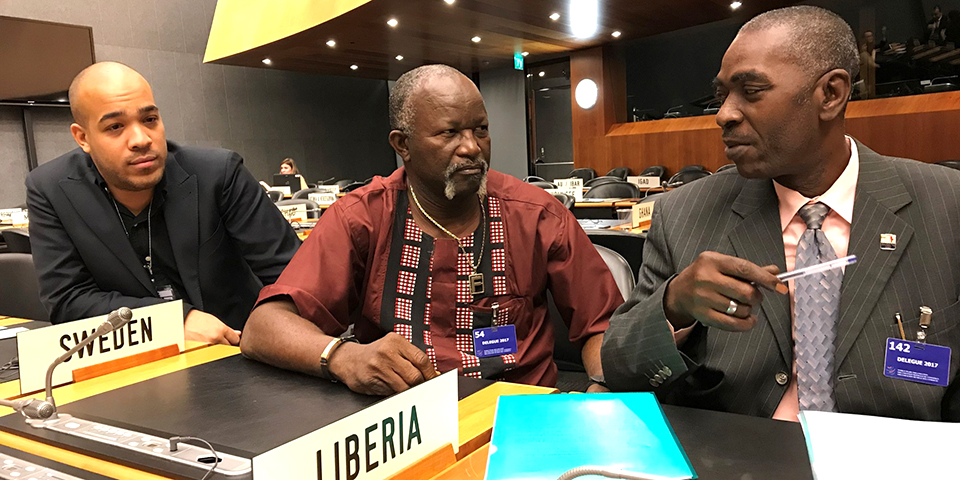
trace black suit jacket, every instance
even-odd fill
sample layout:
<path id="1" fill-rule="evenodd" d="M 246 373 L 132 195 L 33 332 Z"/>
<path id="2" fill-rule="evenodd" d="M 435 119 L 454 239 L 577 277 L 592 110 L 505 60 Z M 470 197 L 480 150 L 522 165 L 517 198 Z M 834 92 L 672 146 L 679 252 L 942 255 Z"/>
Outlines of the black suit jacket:
<path id="1" fill-rule="evenodd" d="M 164 172 L 166 200 L 163 211 L 177 267 L 188 297 L 195 308 L 214 315 L 233 328 L 242 328 L 262 286 L 276 280 L 299 246 L 299 239 L 257 182 L 243 166 L 239 154 L 227 150 L 184 147 L 168 141 L 168 155 Z M 97 182 L 98 174 L 90 156 L 78 148 L 32 171 L 26 180 L 31 244 L 40 286 L 41 298 L 54 324 L 104 314 L 122 306 L 139 307 L 162 302 L 126 237 L 114 206 Z"/>
<path id="2" fill-rule="evenodd" d="M 842 283 L 836 339 L 835 392 L 839 410 L 843 412 L 929 420 L 960 420 L 957 374 L 960 358 L 960 172 L 920 162 L 880 156 L 858 143 L 860 165 L 848 253 L 858 255 L 858 263 L 847 267 Z M 774 264 L 786 270 L 777 196 L 771 180 L 748 180 L 732 169 L 692 183 L 663 196 L 656 204 L 644 250 L 639 282 L 630 299 L 616 312 L 606 333 L 601 355 L 606 382 L 615 390 L 654 390 L 665 402 L 767 417 L 771 417 L 783 397 L 794 360 L 789 296 L 765 292 L 755 328 L 743 333 L 729 332 L 697 325 L 679 350 L 675 345 L 661 304 L 670 278 L 692 263 L 701 252 L 714 251 L 746 259 L 758 265 Z M 893 315 L 900 311 L 910 340 L 917 331 L 921 304 L 933 308 L 933 326 L 927 342 L 952 347 L 948 388 L 886 378 L 883 374 L 886 337 L 900 337 Z M 896 250 L 880 250 L 880 234 L 897 234 Z"/>

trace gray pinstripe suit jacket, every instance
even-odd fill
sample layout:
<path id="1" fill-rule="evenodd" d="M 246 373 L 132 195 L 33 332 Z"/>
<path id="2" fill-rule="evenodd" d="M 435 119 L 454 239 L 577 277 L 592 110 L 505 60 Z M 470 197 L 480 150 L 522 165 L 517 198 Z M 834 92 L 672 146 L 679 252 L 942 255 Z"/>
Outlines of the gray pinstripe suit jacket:
<path id="1" fill-rule="evenodd" d="M 914 161 L 880 156 L 859 143 L 860 165 L 848 253 L 859 255 L 858 263 L 846 268 L 842 286 L 836 342 L 836 394 L 839 411 L 928 420 L 960 420 L 960 384 L 957 380 L 960 354 L 960 171 Z M 789 296 L 765 292 L 756 327 L 745 333 L 731 333 L 698 325 L 679 351 L 668 328 L 662 305 L 666 285 L 673 276 L 693 262 L 700 252 L 713 251 L 744 258 L 760 265 L 775 264 L 786 270 L 777 196 L 770 180 L 747 180 L 732 170 L 697 181 L 666 195 L 656 205 L 644 250 L 639 282 L 629 300 L 618 309 L 604 338 L 602 361 L 606 381 L 613 390 L 653 390 L 667 403 L 768 417 L 773 414 L 785 390 L 783 374 L 790 374 L 793 362 L 792 331 Z M 885 378 L 883 370 L 886 337 L 899 337 L 893 314 L 901 311 L 909 340 L 916 334 L 920 305 L 930 306 L 935 313 L 928 342 L 952 347 L 949 388 Z M 881 251 L 878 238 L 884 233 L 897 234 L 896 250 Z M 652 377 L 667 370 L 673 373 L 662 382 L 651 382 Z"/>

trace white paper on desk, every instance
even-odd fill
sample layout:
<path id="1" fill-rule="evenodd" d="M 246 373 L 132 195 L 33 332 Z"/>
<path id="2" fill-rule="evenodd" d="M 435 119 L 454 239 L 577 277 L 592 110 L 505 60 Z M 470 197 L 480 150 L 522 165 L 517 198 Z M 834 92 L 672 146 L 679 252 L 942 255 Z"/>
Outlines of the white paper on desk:
<path id="1" fill-rule="evenodd" d="M 957 454 L 957 440 L 960 436 L 960 424 L 952 423 L 919 421 L 830 412 L 804 411 L 799 414 L 815 479 L 824 480 L 864 478 L 896 480 L 930 478 L 956 478 L 960 469 L 960 458 Z"/>
<path id="2" fill-rule="evenodd" d="M 15 328 L 8 328 L 0 329 L 0 340 L 7 339 L 15 337 L 17 333 L 29 330 L 24 327 L 17 327 Z"/>

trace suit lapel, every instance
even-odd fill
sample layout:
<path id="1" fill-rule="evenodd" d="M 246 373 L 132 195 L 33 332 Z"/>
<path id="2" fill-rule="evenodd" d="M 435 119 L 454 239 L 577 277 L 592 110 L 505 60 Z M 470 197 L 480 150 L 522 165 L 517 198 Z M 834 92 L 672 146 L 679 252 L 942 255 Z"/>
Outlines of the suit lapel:
<path id="1" fill-rule="evenodd" d="M 841 289 L 841 296 L 837 330 L 836 366 L 844 360 L 860 332 L 913 235 L 913 228 L 895 213 L 912 201 L 894 166 L 858 142 L 859 160 L 860 166 L 848 250 L 848 254 L 858 255 L 857 263 L 846 268 Z M 892 233 L 897 235 L 896 250 L 884 251 L 879 248 L 880 234 Z"/>
<path id="2" fill-rule="evenodd" d="M 777 197 L 771 180 L 747 180 L 738 197 L 730 208 L 742 218 L 729 234 L 729 238 L 735 250 L 736 256 L 750 261 L 760 266 L 776 264 L 781 271 L 785 271 L 785 260 Z M 760 308 L 764 314 L 760 316 L 767 321 L 773 332 L 784 360 L 789 364 L 792 360 L 792 329 L 790 317 L 790 305 L 788 296 L 764 291 L 764 298 Z"/>
<path id="3" fill-rule="evenodd" d="M 82 171 L 78 175 L 65 178 L 59 182 L 60 187 L 75 209 L 80 218 L 100 240 L 120 261 L 141 284 L 150 292 L 154 292 L 154 288 L 150 279 L 143 267 L 143 262 L 139 258 L 128 240 L 115 206 L 100 189 L 97 182 L 97 175 L 93 170 L 92 161 L 88 161 L 89 171 Z"/>
<path id="4" fill-rule="evenodd" d="M 198 188 L 196 175 L 189 175 L 178 163 L 176 153 L 169 152 L 165 174 L 166 176 L 164 217 L 177 268 L 187 294 L 192 303 L 199 308 L 203 308 L 199 279 L 199 244 Z"/>

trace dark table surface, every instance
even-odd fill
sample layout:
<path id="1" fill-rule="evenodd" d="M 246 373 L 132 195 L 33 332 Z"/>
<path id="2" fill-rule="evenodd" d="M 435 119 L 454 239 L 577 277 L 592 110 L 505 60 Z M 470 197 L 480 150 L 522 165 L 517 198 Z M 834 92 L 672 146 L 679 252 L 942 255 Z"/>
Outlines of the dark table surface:
<path id="1" fill-rule="evenodd" d="M 12 361 L 18 355 L 17 348 L 16 337 L 0 340 L 0 368 Z M 0 371 L 0 383 L 6 382 L 19 379 L 19 370 L 9 368 Z M 52 325 L 48 322 L 38 321 L 30 321 L 24 323 L 10 326 L 6 328 L 9 329 L 23 327 L 31 330 Z"/>
<path id="2" fill-rule="evenodd" d="M 237 355 L 169 374 L 65 405 L 60 410 L 78 417 L 159 436 L 198 435 L 226 452 L 250 458 L 379 402 L 382 398 L 353 393 L 342 385 L 260 364 Z M 665 405 L 664 411 L 700 479 L 711 480 L 811 480 L 812 475 L 800 424 L 733 414 Z M 191 473 L 148 458 L 129 457 L 126 451 L 118 453 L 87 441 L 34 429 L 25 425 L 21 416 L 11 415 L 0 419 L 1 429 L 159 473 L 177 476 Z M 464 398 L 493 382 L 460 377 L 459 398 Z"/>

